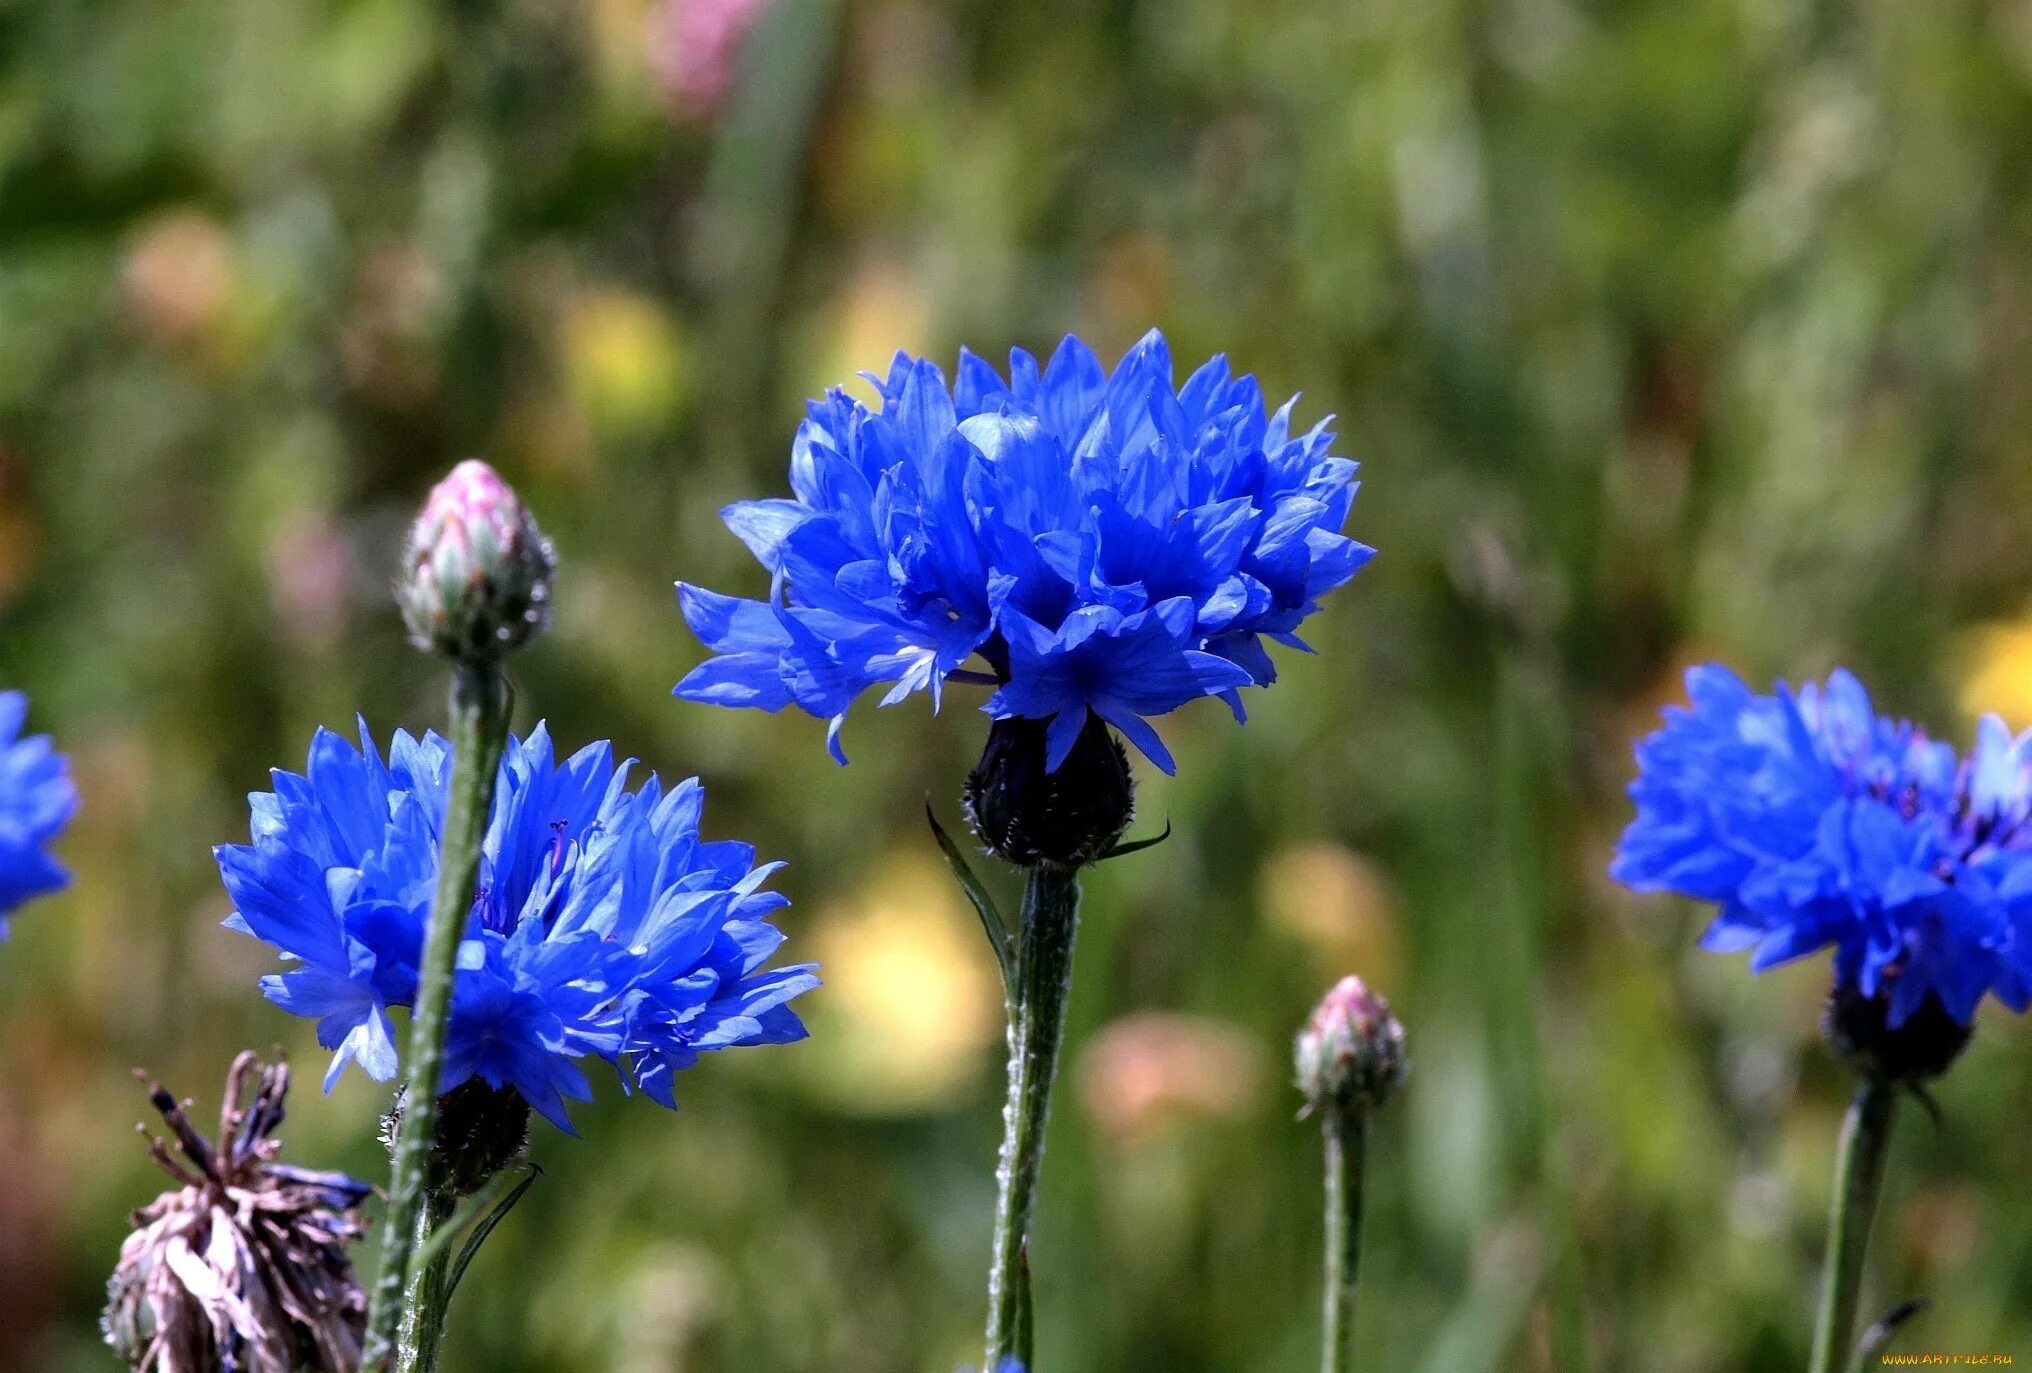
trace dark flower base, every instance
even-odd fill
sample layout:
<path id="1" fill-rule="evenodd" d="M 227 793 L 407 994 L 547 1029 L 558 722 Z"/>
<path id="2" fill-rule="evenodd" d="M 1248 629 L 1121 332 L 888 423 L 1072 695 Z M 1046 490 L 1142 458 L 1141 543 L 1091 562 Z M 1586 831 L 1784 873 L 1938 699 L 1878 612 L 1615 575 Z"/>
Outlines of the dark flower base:
<path id="1" fill-rule="evenodd" d="M 476 1191 L 497 1172 L 522 1160 L 527 1148 L 530 1108 L 515 1088 L 494 1088 L 474 1077 L 440 1098 L 437 1128 L 432 1151 L 430 1186 L 434 1190 L 464 1197 Z M 392 1147 L 398 1133 L 404 1101 L 400 1095 L 383 1124 L 383 1139 Z"/>
<path id="2" fill-rule="evenodd" d="M 1971 1040 L 1972 1028 L 1955 1020 L 1936 997 L 1929 996 L 1901 1027 L 1890 1029 L 1887 1019 L 1888 999 L 1882 995 L 1870 999 L 1852 988 L 1838 986 L 1829 996 L 1823 1016 L 1823 1032 L 1839 1057 L 1864 1077 L 1887 1083 L 1924 1083 L 1943 1075 Z"/>
<path id="3" fill-rule="evenodd" d="M 1133 787 L 1125 750 L 1098 716 L 1091 713 L 1070 755 L 1055 773 L 1046 772 L 1046 721 L 1017 718 L 995 720 L 980 760 L 969 776 L 963 800 L 969 820 L 983 844 L 1004 860 L 1025 868 L 1047 863 L 1076 868 L 1101 856 L 1117 843 L 1133 819 Z"/>
<path id="4" fill-rule="evenodd" d="M 437 1130 L 432 1157 L 433 1183 L 462 1196 L 478 1190 L 491 1176 L 523 1158 L 527 1146 L 530 1108 L 514 1088 L 494 1088 L 475 1077 L 441 1097 Z"/>

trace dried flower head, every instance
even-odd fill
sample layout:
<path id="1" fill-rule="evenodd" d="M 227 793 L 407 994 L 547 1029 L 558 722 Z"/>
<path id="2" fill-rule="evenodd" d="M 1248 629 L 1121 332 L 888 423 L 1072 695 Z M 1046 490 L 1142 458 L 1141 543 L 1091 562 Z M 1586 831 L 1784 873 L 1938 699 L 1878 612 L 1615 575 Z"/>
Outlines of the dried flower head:
<path id="1" fill-rule="evenodd" d="M 366 1300 L 345 1251 L 365 1230 L 359 1208 L 372 1189 L 342 1174 L 301 1170 L 276 1162 L 281 1143 L 270 1136 L 282 1121 L 289 1077 L 286 1063 L 266 1064 L 250 1051 L 236 1058 L 228 1078 L 216 1147 L 193 1128 L 177 1100 L 158 1084 L 149 1082 L 151 1101 L 166 1122 L 183 1157 L 176 1159 L 162 1139 L 150 1138 L 150 1153 L 182 1186 L 134 1213 L 135 1232 L 123 1244 L 102 1324 L 107 1341 L 137 1373 L 296 1373 L 348 1373 L 359 1366 Z"/>
<path id="2" fill-rule="evenodd" d="M 398 597 L 412 640 L 421 648 L 463 662 L 494 661 L 518 648 L 546 625 L 556 558 L 551 545 L 512 488 L 486 463 L 471 459 L 460 463 L 431 493 L 411 532 Z"/>
<path id="3" fill-rule="evenodd" d="M 1336 1109 L 1363 1112 L 1383 1103 L 1401 1085 L 1408 1072 L 1402 1025 L 1391 1013 L 1387 1002 L 1368 988 L 1359 977 L 1346 976 L 1322 998 L 1296 1044 L 1297 1081 L 1312 1110 Z"/>

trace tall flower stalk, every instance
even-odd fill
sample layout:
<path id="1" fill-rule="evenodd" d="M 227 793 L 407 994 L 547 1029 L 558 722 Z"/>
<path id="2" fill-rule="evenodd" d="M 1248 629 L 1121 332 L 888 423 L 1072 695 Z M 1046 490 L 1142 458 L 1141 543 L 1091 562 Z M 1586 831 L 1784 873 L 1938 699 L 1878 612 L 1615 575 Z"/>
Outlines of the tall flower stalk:
<path id="1" fill-rule="evenodd" d="M 1354 1366 L 1354 1320 L 1361 1250 L 1366 1151 L 1370 1114 L 1398 1090 L 1408 1071 L 1402 1028 L 1383 999 L 1372 992 L 1358 977 L 1347 976 L 1329 990 L 1296 1040 L 1297 1083 L 1307 1102 L 1306 1112 L 1320 1121 L 1324 1150 L 1322 1373 L 1350 1373 Z"/>
<path id="2" fill-rule="evenodd" d="M 1337 1112 L 1323 1118 L 1324 1159 L 1322 1366 L 1324 1373 L 1348 1373 L 1354 1366 L 1354 1320 L 1362 1243 L 1363 1195 L 1367 1121 L 1359 1116 Z"/>
<path id="3" fill-rule="evenodd" d="M 983 1368 L 1001 1368 L 1009 1359 L 1031 1367 L 1033 1342 L 1029 1264 L 1031 1231 L 1071 987 L 1080 911 L 1080 869 L 1114 852 L 1133 815 L 1133 791 L 1125 753 L 1095 716 L 1056 773 L 1046 767 L 1046 731 L 1036 721 L 998 720 L 965 791 L 966 810 L 976 834 L 991 852 L 1025 871 L 1024 897 L 1016 929 L 1009 933 L 991 898 L 941 831 L 939 837 L 975 904 L 1003 962 L 1008 1020 L 1008 1085 L 997 1171 L 998 1193 L 987 1294 L 988 1310 Z"/>
<path id="4" fill-rule="evenodd" d="M 392 1364 L 405 1372 L 433 1368 L 449 1293 L 440 1273 L 412 1261 L 453 1202 L 431 1184 L 431 1158 L 436 1135 L 458 952 L 474 902 L 499 765 L 508 740 L 512 696 L 500 660 L 528 639 L 546 620 L 555 557 L 529 513 L 508 487 L 483 463 L 464 462 L 434 490 L 412 533 L 405 579 L 398 590 L 406 621 L 417 645 L 446 657 L 453 668 L 449 707 L 453 765 L 435 888 L 416 977 L 409 1041 L 410 1080 L 395 1140 L 380 1269 L 372 1292 L 363 1362 L 370 1369 Z"/>
<path id="5" fill-rule="evenodd" d="M 1028 1250 L 1052 1097 L 1060 1058 L 1079 916 L 1080 891 L 1076 871 L 1049 865 L 1031 870 L 1025 888 L 1015 994 L 1008 1009 L 1008 1090 L 1004 1109 L 1005 1135 L 997 1161 L 998 1195 L 988 1289 L 987 1368 L 1010 1356 L 1029 1363 L 1031 1349 Z"/>
<path id="6" fill-rule="evenodd" d="M 438 1274 L 412 1263 L 413 1256 L 450 1212 L 453 1200 L 430 1186 L 431 1158 L 436 1135 L 456 962 L 467 915 L 474 903 L 482 845 L 509 722 L 509 692 L 504 675 L 495 664 L 458 664 L 449 706 L 454 765 L 437 882 L 420 965 L 409 1039 L 410 1081 L 396 1135 L 381 1264 L 371 1300 L 365 1361 L 370 1368 L 391 1358 L 402 1371 L 432 1368 L 448 1295 Z"/>
<path id="7" fill-rule="evenodd" d="M 1830 1214 L 1828 1259 L 1809 1366 L 1810 1373 L 1847 1373 L 1859 1306 L 1866 1247 L 1880 1198 L 1899 1091 L 1897 1085 L 1871 1080 L 1860 1085 L 1845 1119 Z"/>

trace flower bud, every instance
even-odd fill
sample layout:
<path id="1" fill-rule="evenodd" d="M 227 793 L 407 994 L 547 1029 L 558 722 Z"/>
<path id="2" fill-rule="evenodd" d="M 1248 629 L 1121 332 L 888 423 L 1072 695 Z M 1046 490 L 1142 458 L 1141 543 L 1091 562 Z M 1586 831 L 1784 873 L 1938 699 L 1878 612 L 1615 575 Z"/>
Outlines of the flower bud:
<path id="1" fill-rule="evenodd" d="M 994 720 L 982 756 L 969 776 L 963 800 L 969 821 L 982 843 L 1003 860 L 1026 868 L 1046 863 L 1074 868 L 1096 860 L 1116 844 L 1133 819 L 1133 787 L 1125 751 L 1098 715 L 1090 713 L 1073 749 L 1055 773 L 1046 771 L 1046 721 L 1016 717 Z"/>
<path id="2" fill-rule="evenodd" d="M 279 1142 L 270 1137 L 283 1118 L 289 1071 L 243 1052 L 230 1070 L 216 1145 L 194 1130 L 174 1096 L 150 1083 L 151 1098 L 184 1157 L 176 1159 L 161 1140 L 150 1140 L 150 1153 L 181 1186 L 133 1214 L 135 1229 L 122 1246 L 102 1324 L 106 1341 L 135 1370 L 236 1369 L 249 1373 L 350 1373 L 359 1367 L 366 1301 L 345 1251 L 365 1230 L 359 1207 L 373 1189 L 342 1174 L 314 1172 L 278 1164 Z"/>
<path id="3" fill-rule="evenodd" d="M 546 625 L 555 563 L 554 550 L 514 491 L 485 463 L 470 459 L 459 464 L 431 493 L 410 535 L 398 598 L 412 641 L 419 647 L 463 663 L 493 662 L 518 648 Z"/>
<path id="4" fill-rule="evenodd" d="M 1887 1084 L 1916 1084 L 1943 1076 L 1971 1039 L 1972 1028 L 1954 1019 L 1936 996 L 1930 996 L 1895 1030 L 1889 1023 L 1887 990 L 1869 998 L 1852 986 L 1838 984 L 1828 997 L 1823 1014 L 1823 1033 L 1838 1057 L 1866 1079 Z"/>
<path id="5" fill-rule="evenodd" d="M 1364 1113 L 1382 1103 L 1401 1085 L 1408 1072 L 1402 1025 L 1390 1012 L 1387 1002 L 1368 988 L 1358 977 L 1348 975 L 1327 992 L 1296 1041 L 1297 1083 L 1313 1111 L 1336 1110 Z"/>

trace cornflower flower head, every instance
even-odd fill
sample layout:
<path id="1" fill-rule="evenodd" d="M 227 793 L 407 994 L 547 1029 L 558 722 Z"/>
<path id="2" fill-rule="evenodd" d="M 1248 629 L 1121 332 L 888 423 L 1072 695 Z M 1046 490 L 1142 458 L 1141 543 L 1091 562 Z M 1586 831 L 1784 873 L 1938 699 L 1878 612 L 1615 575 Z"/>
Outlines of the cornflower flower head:
<path id="1" fill-rule="evenodd" d="M 442 1093 L 475 1078 L 495 1089 L 513 1088 L 534 1110 L 570 1132 L 564 1101 L 591 1097 L 580 1060 L 590 1055 L 612 1063 L 656 1102 L 674 1108 L 674 1076 L 712 1049 L 800 1040 L 806 1032 L 788 1002 L 818 983 L 811 966 L 764 968 L 784 939 L 769 919 L 788 899 L 761 888 L 778 865 L 756 866 L 752 845 L 699 838 L 703 790 L 694 778 L 667 791 L 653 774 L 637 789 L 604 742 L 558 762 L 542 725 L 526 741 L 510 737 L 498 774 L 475 897 L 458 953 Z M 220 871 L 237 910 L 227 924 L 270 943 L 297 967 L 262 979 L 267 998 L 294 1014 L 318 1019 L 320 1043 L 336 1051 L 324 1084 L 328 1091 L 349 1061 L 384 1081 L 399 1067 L 389 1009 L 413 1003 L 452 767 L 451 746 L 439 736 L 396 733 L 385 762 L 362 724 L 360 747 L 320 730 L 303 775 L 277 771 L 273 791 L 252 795 L 252 843 L 218 848 Z"/>
<path id="2" fill-rule="evenodd" d="M 741 599 L 680 583 L 686 622 L 714 654 L 675 688 L 682 699 L 775 711 L 793 705 L 830 722 L 829 748 L 844 763 L 839 733 L 851 702 L 880 685 L 885 706 L 957 679 L 995 687 L 982 709 L 995 718 L 1041 724 L 1045 771 L 1055 774 L 1074 752 L 1091 716 L 1107 722 L 1167 773 L 1175 765 L 1149 720 L 1203 696 L 1218 696 L 1242 719 L 1241 689 L 1276 680 L 1268 642 L 1304 649 L 1296 631 L 1325 594 L 1351 579 L 1373 551 L 1340 533 L 1356 494 L 1355 463 L 1334 455 L 1325 423 L 1294 433 L 1291 402 L 1270 414 L 1258 383 L 1215 356 L 1177 388 L 1166 341 L 1153 330 L 1107 374 L 1086 344 L 1068 336 L 1045 368 L 1023 350 L 1012 352 L 1008 378 L 964 349 L 952 385 L 932 362 L 898 353 L 871 408 L 837 389 L 812 404 L 792 447 L 789 498 L 738 502 L 723 517 L 773 577 L 768 600 Z"/>
<path id="3" fill-rule="evenodd" d="M 76 812 L 78 797 L 65 760 L 46 736 L 20 737 L 28 707 L 27 698 L 20 692 L 0 690 L 0 939 L 5 937 L 9 916 L 27 901 L 60 890 L 69 883 L 69 873 L 48 851 L 48 846 Z"/>
<path id="4" fill-rule="evenodd" d="M 1629 790 L 1638 812 L 1624 833 L 1611 875 L 1636 890 L 1674 893 L 1720 906 L 1701 943 L 1712 951 L 1749 951 L 1754 971 L 1833 948 L 1836 992 L 1830 1030 L 1853 1029 L 1859 1006 L 1874 1007 L 1880 1030 L 1938 1021 L 1943 1035 L 1962 1039 L 1985 993 L 2020 1012 L 2032 996 L 2032 734 L 2016 736 L 1996 717 L 1982 719 L 1967 758 L 1910 723 L 1877 715 L 1861 682 L 1846 671 L 1796 690 L 1780 683 L 1771 695 L 1758 695 L 1726 667 L 1704 666 L 1688 674 L 1689 706 L 1668 708 L 1663 728 L 1638 744 L 1639 775 Z"/>

